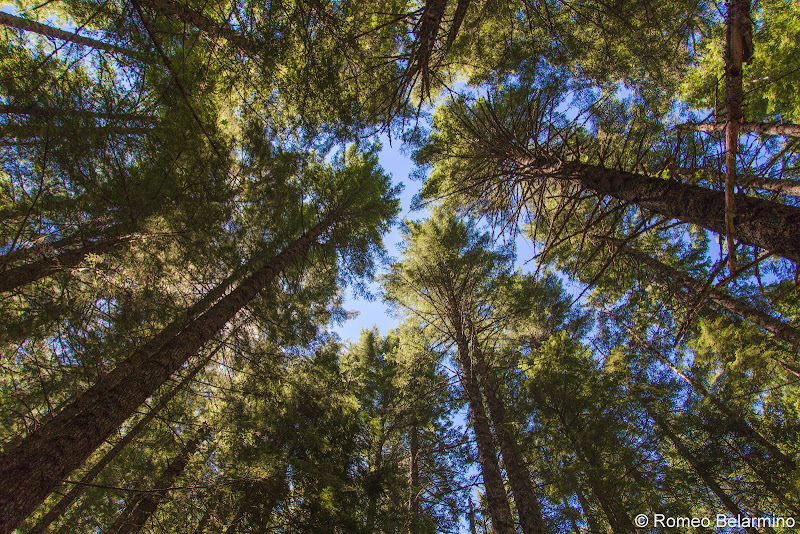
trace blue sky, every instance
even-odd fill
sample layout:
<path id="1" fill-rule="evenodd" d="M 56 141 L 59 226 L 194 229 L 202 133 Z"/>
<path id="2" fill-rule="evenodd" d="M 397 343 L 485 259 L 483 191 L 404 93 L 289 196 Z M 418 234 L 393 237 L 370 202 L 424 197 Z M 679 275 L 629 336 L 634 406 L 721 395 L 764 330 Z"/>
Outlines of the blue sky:
<path id="1" fill-rule="evenodd" d="M 355 296 L 349 287 L 346 291 L 345 308 L 349 311 L 358 311 L 358 315 L 341 326 L 334 326 L 333 330 L 345 341 L 349 340 L 355 342 L 358 338 L 362 329 L 367 329 L 378 326 L 382 335 L 386 335 L 389 330 L 399 324 L 399 320 L 392 316 L 390 308 L 380 298 L 381 293 L 379 284 L 373 282 L 368 285 L 370 292 L 376 295 L 376 299 L 371 301 Z M 396 140 L 390 145 L 387 138 L 381 137 L 383 145 L 379 157 L 379 162 L 386 172 L 391 175 L 394 184 L 403 183 L 404 187 L 401 197 L 401 210 L 400 218 L 421 219 L 425 217 L 425 212 L 410 212 L 411 199 L 419 190 L 422 184 L 408 178 L 415 166 L 410 157 L 401 152 L 400 142 Z M 390 234 L 385 237 L 384 242 L 390 256 L 395 259 L 399 258 L 401 238 L 397 224 Z"/>

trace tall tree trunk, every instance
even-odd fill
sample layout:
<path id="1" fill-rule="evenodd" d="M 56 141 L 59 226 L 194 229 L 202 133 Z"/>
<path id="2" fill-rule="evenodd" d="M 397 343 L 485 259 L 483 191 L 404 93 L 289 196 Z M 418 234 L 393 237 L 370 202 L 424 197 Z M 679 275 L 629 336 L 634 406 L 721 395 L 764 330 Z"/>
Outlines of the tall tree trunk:
<path id="1" fill-rule="evenodd" d="M 117 53 L 138 61 L 146 61 L 146 56 L 144 54 L 115 45 L 69 32 L 33 21 L 0 12 L 0 25 L 2 25 L 25 31 L 36 33 L 43 36 L 73 43 L 113 53 Z"/>
<path id="2" fill-rule="evenodd" d="M 474 506 L 471 495 L 469 498 L 469 522 L 470 534 L 477 534 Z"/>
<path id="3" fill-rule="evenodd" d="M 764 135 L 800 137 L 800 125 L 788 123 L 759 123 L 745 122 L 739 124 L 739 132 L 752 133 Z M 677 126 L 678 130 L 689 130 L 705 132 L 721 132 L 726 130 L 726 123 L 685 123 Z"/>
<path id="4" fill-rule="evenodd" d="M 417 534 L 417 527 L 421 513 L 420 502 L 421 494 L 421 489 L 419 473 L 419 431 L 417 422 L 415 420 L 410 429 L 409 442 L 409 460 L 410 464 L 409 471 L 409 502 L 408 506 L 409 516 L 409 534 Z"/>
<path id="5" fill-rule="evenodd" d="M 582 509 L 584 517 L 585 517 L 589 526 L 589 529 L 592 534 L 601 534 L 602 531 L 599 526 L 589 503 L 578 482 L 577 478 L 573 473 L 573 478 L 575 487 L 575 491 Z"/>
<path id="6" fill-rule="evenodd" d="M 0 280 L 0 292 L 9 292 L 65 270 L 69 270 L 79 265 L 88 254 L 104 254 L 120 248 L 133 238 L 129 235 L 114 235 L 101 240 L 88 243 L 79 248 L 67 250 L 53 257 L 39 259 L 30 263 L 11 268 L 4 271 Z"/>
<path id="7" fill-rule="evenodd" d="M 134 506 L 127 513 L 123 512 L 117 519 L 106 531 L 111 534 L 135 534 L 139 532 L 156 509 L 178 477 L 183 473 L 190 458 L 201 443 L 207 439 L 209 432 L 208 427 L 203 427 L 199 433 L 185 445 L 179 454 L 175 457 L 161 476 L 155 483 L 153 490 L 141 493 Z"/>
<path id="8" fill-rule="evenodd" d="M 707 289 L 706 284 L 675 268 L 665 264 L 640 251 L 636 250 L 619 240 L 602 237 L 600 238 L 611 244 L 614 248 L 651 268 L 656 275 L 665 282 L 674 281 L 695 294 L 705 293 L 710 300 L 722 308 L 751 322 L 783 341 L 800 349 L 800 330 L 795 328 L 740 300 L 733 297 L 718 289 Z"/>
<path id="9" fill-rule="evenodd" d="M 753 175 L 751 172 L 746 174 L 737 176 L 738 184 L 743 187 L 753 188 L 762 190 L 771 191 L 796 197 L 800 196 L 800 182 L 786 179 L 771 178 Z M 713 181 L 725 183 L 725 174 L 718 171 L 711 171 L 701 168 L 689 168 L 680 168 L 676 169 L 677 174 L 690 178 L 702 173 L 703 178 Z"/>
<path id="10" fill-rule="evenodd" d="M 468 322 L 471 333 L 471 343 L 474 359 L 474 368 L 484 392 L 505 468 L 518 513 L 523 532 L 527 534 L 547 534 L 548 529 L 543 517 L 541 506 L 535 493 L 531 476 L 517 449 L 516 442 L 506 421 L 505 404 L 498 391 L 492 378 L 489 374 L 483 352 L 480 346 L 472 324 Z"/>
<path id="11" fill-rule="evenodd" d="M 16 248 L 12 249 L 0 256 L 0 269 L 13 262 L 30 261 L 54 256 L 63 252 L 75 245 L 101 239 L 103 235 L 116 235 L 120 232 L 115 229 L 107 229 L 99 228 L 91 230 L 87 230 L 82 228 L 65 237 L 51 241 L 38 241 L 44 238 L 39 238 L 36 244 L 23 248 Z"/>
<path id="12" fill-rule="evenodd" d="M 601 195 L 606 195 L 667 217 L 698 225 L 722 235 L 727 234 L 725 193 L 674 180 L 655 178 L 646 175 L 611 169 L 599 166 L 579 163 L 565 163 L 551 173 L 553 179 L 568 180 Z M 800 208 L 737 193 L 733 237 L 741 242 L 766 250 L 800 263 Z M 520 161 L 519 165 L 522 175 L 528 174 L 537 180 L 541 179 L 541 162 Z"/>
<path id="13" fill-rule="evenodd" d="M 130 442 L 134 440 L 178 393 L 185 390 L 188 385 L 201 370 L 205 368 L 209 360 L 216 351 L 214 351 L 197 364 L 175 387 L 160 399 L 157 404 L 128 431 L 125 436 L 121 439 L 80 479 L 79 483 L 75 484 L 35 525 L 28 534 L 43 534 L 50 524 L 61 516 L 69 507 L 72 503 L 80 497 L 88 486 L 95 478 Z"/>
<path id="14" fill-rule="evenodd" d="M 744 44 L 745 26 L 749 24 L 750 0 L 727 0 L 728 9 L 726 31 L 725 62 L 725 93 L 726 119 L 725 129 L 726 145 L 725 157 L 726 165 L 725 195 L 726 203 L 726 233 L 731 270 L 735 271 L 734 221 L 735 209 L 736 161 L 738 150 L 739 133 L 742 116 L 742 103 L 743 99 L 742 82 L 742 70 L 745 42 Z"/>
<path id="15" fill-rule="evenodd" d="M 699 475 L 703 482 L 715 495 L 725 507 L 732 516 L 746 515 L 727 493 L 721 488 L 708 471 L 691 453 L 677 436 L 671 430 L 667 422 L 657 415 L 651 410 L 646 408 L 655 421 L 657 425 L 673 444 L 679 454 L 695 471 Z M 756 534 L 759 532 L 754 528 L 750 527 L 745 529 L 752 534 Z"/>
<path id="16" fill-rule="evenodd" d="M 476 439 L 479 461 L 483 477 L 490 517 L 495 531 L 499 534 L 512 534 L 516 531 L 497 458 L 497 453 L 476 376 L 473 372 L 469 344 L 462 327 L 456 333 L 457 354 L 463 375 L 463 386 L 467 395 L 472 424 Z M 453 323 L 462 326 L 459 318 Z"/>
<path id="17" fill-rule="evenodd" d="M 61 481 L 84 462 L 88 456 L 176 371 L 206 344 L 291 262 L 301 257 L 334 222 L 333 216 L 328 216 L 296 240 L 202 314 L 182 328 L 162 344 L 149 344 L 126 360 L 47 423 L 0 457 L 0 534 L 10 532 L 47 497 Z"/>

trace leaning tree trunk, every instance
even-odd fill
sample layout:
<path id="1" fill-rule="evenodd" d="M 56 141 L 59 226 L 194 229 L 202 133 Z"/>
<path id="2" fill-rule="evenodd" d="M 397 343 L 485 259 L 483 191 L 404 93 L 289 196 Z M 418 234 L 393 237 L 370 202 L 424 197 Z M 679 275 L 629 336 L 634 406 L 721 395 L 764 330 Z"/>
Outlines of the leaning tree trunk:
<path id="1" fill-rule="evenodd" d="M 581 488 L 576 476 L 573 473 L 573 479 L 575 487 L 575 491 L 582 509 L 584 517 L 585 517 L 589 526 L 589 529 L 592 534 L 601 534 L 602 532 L 599 526 L 589 503 Z"/>
<path id="2" fill-rule="evenodd" d="M 82 495 L 84 491 L 95 478 L 125 447 L 139 435 L 160 412 L 179 392 L 183 391 L 199 372 L 206 367 L 207 363 L 214 353 L 213 351 L 199 363 L 169 392 L 160 399 L 145 416 L 140 419 L 103 457 L 100 461 L 96 464 L 58 501 L 36 524 L 27 534 L 41 534 L 45 532 L 51 523 L 60 517 L 69 507 L 74 502 Z"/>
<path id="3" fill-rule="evenodd" d="M 484 482 L 489 512 L 494 530 L 499 534 L 513 534 L 516 530 L 514 524 L 498 461 L 494 442 L 476 376 L 473 371 L 468 341 L 462 329 L 456 332 L 457 355 L 463 374 L 463 385 L 467 396 L 473 428 L 477 444 L 478 456 Z M 453 324 L 460 324 L 460 320 L 456 320 Z"/>
<path id="4" fill-rule="evenodd" d="M 722 235 L 726 235 L 726 212 L 725 193 L 674 180 L 655 178 L 646 175 L 611 169 L 596 165 L 576 163 L 566 163 L 553 173 L 553 178 L 569 180 L 599 194 L 606 195 L 667 217 L 698 225 Z M 739 241 L 774 253 L 800 263 L 800 208 L 737 193 L 733 237 Z"/>
<path id="5" fill-rule="evenodd" d="M 207 439 L 209 432 L 208 427 L 203 427 L 198 434 L 186 444 L 179 454 L 175 457 L 161 476 L 154 484 L 154 489 L 140 494 L 134 505 L 128 510 L 123 512 L 117 519 L 106 531 L 110 534 L 135 534 L 139 532 L 153 513 L 157 510 L 158 506 L 178 477 L 183 473 L 191 457 L 201 443 Z"/>
<path id="6" fill-rule="evenodd" d="M 800 125 L 789 123 L 762 123 L 744 122 L 739 124 L 739 131 L 742 132 L 763 135 L 781 136 L 800 137 Z M 685 123 L 677 126 L 677 130 L 688 130 L 704 132 L 721 132 L 726 130 L 726 123 Z"/>
<path id="7" fill-rule="evenodd" d="M 60 482 L 87 459 L 91 453 L 176 371 L 204 346 L 291 262 L 301 257 L 335 221 L 330 215 L 314 226 L 198 317 L 162 343 L 146 344 L 146 348 L 135 353 L 53 418 L 0 457 L 0 534 L 10 532 L 46 498 Z"/>
<path id="8" fill-rule="evenodd" d="M 474 369 L 482 384 L 490 415 L 496 434 L 503 462 L 517 509 L 522 529 L 525 534 L 544 534 L 549 531 L 544 520 L 541 507 L 532 484 L 532 479 L 527 467 L 519 454 L 515 440 L 506 421 L 505 405 L 488 371 L 483 352 L 473 331 L 472 336 L 472 346 L 474 358 Z M 470 330 L 474 330 L 470 324 Z"/>
<path id="9" fill-rule="evenodd" d="M 647 410 L 653 418 L 660 429 L 665 434 L 676 449 L 678 453 L 695 471 L 699 475 L 703 482 L 715 495 L 725 507 L 732 516 L 746 515 L 734 501 L 732 497 L 725 492 L 714 479 L 703 464 L 689 451 L 683 443 L 671 430 L 667 422 L 650 410 Z M 752 534 L 756 534 L 759 532 L 754 528 L 750 527 L 745 529 Z"/>
<path id="10" fill-rule="evenodd" d="M 43 36 L 73 43 L 113 53 L 117 53 L 138 61 L 146 61 L 144 54 L 109 43 L 86 37 L 36 22 L 5 13 L 0 12 L 0 25 L 38 34 Z"/>
<path id="11" fill-rule="evenodd" d="M 8 292 L 32 283 L 62 271 L 69 270 L 79 265 L 88 254 L 104 254 L 120 248 L 133 238 L 129 235 L 116 235 L 97 241 L 88 243 L 79 248 L 64 251 L 57 255 L 49 258 L 44 258 L 25 264 L 5 270 L 0 281 L 0 292 Z"/>

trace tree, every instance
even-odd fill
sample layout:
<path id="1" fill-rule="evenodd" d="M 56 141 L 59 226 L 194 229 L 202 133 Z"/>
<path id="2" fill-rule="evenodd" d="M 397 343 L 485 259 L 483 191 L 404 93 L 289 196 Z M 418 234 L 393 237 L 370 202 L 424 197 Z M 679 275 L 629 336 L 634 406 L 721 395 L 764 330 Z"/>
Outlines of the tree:
<path id="1" fill-rule="evenodd" d="M 232 319 L 291 263 L 297 261 L 318 243 L 316 239 L 327 233 L 331 238 L 326 246 L 335 248 L 342 231 L 350 234 L 346 247 L 363 247 L 364 255 L 355 261 L 352 269 L 357 273 L 370 267 L 369 248 L 378 246 L 374 240 L 381 232 L 380 222 L 393 216 L 396 205 L 385 176 L 377 169 L 374 156 L 362 164 L 351 150 L 352 164 L 340 169 L 333 181 L 323 172 L 319 193 L 320 200 L 333 197 L 334 203 L 317 222 L 244 280 L 233 290 L 191 321 L 173 337 L 131 355 L 98 383 L 73 402 L 38 432 L 24 440 L 13 450 L 5 452 L 0 463 L 5 494 L 2 525 L 7 529 L 13 527 L 50 493 L 55 485 L 83 462 L 93 450 L 166 380 Z M 363 203 L 354 203 L 360 197 Z"/>

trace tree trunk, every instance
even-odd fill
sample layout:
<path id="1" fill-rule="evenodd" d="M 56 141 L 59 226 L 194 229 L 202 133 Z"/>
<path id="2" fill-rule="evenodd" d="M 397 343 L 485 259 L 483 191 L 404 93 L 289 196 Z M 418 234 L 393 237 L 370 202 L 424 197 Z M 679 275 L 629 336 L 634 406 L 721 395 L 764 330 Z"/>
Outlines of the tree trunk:
<path id="1" fill-rule="evenodd" d="M 582 509 L 584 517 L 585 517 L 589 526 L 589 529 L 592 534 L 601 534 L 602 532 L 592 511 L 589 503 L 580 487 L 577 477 L 573 476 L 575 487 L 575 491 Z"/>
<path id="2" fill-rule="evenodd" d="M 200 444 L 207 439 L 209 432 L 205 426 L 194 438 L 187 443 L 179 454 L 173 460 L 155 484 L 153 490 L 141 493 L 135 504 L 127 513 L 123 512 L 117 519 L 106 531 L 111 534 L 136 534 L 142 529 L 147 521 L 154 512 L 177 478 L 183 473 L 190 458 Z"/>
<path id="3" fill-rule="evenodd" d="M 631 248 L 622 241 L 605 237 L 600 237 L 618 250 L 651 268 L 656 275 L 666 283 L 673 280 L 688 290 L 697 294 L 705 293 L 711 301 L 729 312 L 748 320 L 783 341 L 800 349 L 800 331 L 793 327 L 759 310 L 744 302 L 729 295 L 718 289 L 706 289 L 706 284 L 677 269 L 663 263 L 638 250 Z"/>
<path id="4" fill-rule="evenodd" d="M 476 376 L 473 372 L 468 341 L 462 329 L 456 332 L 457 355 L 463 374 L 463 386 L 467 395 L 473 429 L 475 434 L 478 452 L 478 456 L 483 478 L 489 512 L 495 532 L 499 534 L 512 534 L 516 531 L 497 458 L 497 454 L 488 419 L 486 414 Z M 453 322 L 460 325 L 460 319 Z"/>
<path id="5" fill-rule="evenodd" d="M 410 462 L 409 475 L 409 503 L 408 507 L 409 511 L 409 534 L 417 534 L 417 526 L 421 513 L 420 505 L 421 489 L 419 474 L 419 463 L 418 459 L 419 449 L 419 432 L 416 420 L 410 429 L 409 444 L 409 458 Z"/>
<path id="6" fill-rule="evenodd" d="M 745 187 L 771 191 L 792 196 L 800 196 L 800 182 L 784 179 L 769 178 L 758 176 L 749 173 L 738 177 L 739 185 Z M 711 171 L 701 168 L 680 168 L 676 170 L 679 175 L 691 177 L 698 173 L 702 173 L 703 178 L 718 182 L 724 183 L 725 179 L 725 175 L 717 171 Z"/>
<path id="7" fill-rule="evenodd" d="M 734 224 L 735 206 L 736 164 L 742 109 L 743 94 L 742 87 L 742 66 L 743 62 L 745 25 L 749 24 L 750 0 L 727 0 L 728 14 L 726 27 L 725 70 L 726 89 L 725 94 L 726 120 L 725 128 L 726 148 L 725 154 L 726 168 L 725 193 L 726 207 L 726 234 L 731 267 L 731 271 L 735 271 Z"/>
<path id="8" fill-rule="evenodd" d="M 471 496 L 469 498 L 469 522 L 470 534 L 477 534 L 476 524 L 475 517 L 475 511 L 473 502 Z"/>
<path id="9" fill-rule="evenodd" d="M 549 171 L 552 178 L 570 181 L 601 195 L 606 195 L 667 217 L 695 224 L 722 235 L 726 234 L 725 193 L 674 180 L 656 178 L 641 174 L 605 168 L 601 166 L 577 163 L 565 163 L 555 170 Z M 732 236 L 741 242 L 766 250 L 800 263 L 800 208 L 749 196 L 738 194 L 736 198 L 737 211 L 734 217 L 735 230 Z M 531 175 L 534 180 L 541 180 L 543 163 L 521 161 L 519 173 Z"/>
<path id="10" fill-rule="evenodd" d="M 310 229 L 202 314 L 182 328 L 168 328 L 178 333 L 167 340 L 145 344 L 144 348 L 131 356 L 47 423 L 0 457 L 0 534 L 11 531 L 46 498 L 61 481 L 84 462 L 88 456 L 176 371 L 211 339 L 272 281 L 291 262 L 302 256 L 335 221 L 330 215 Z"/>
<path id="11" fill-rule="evenodd" d="M 132 239 L 131 235 L 116 235 L 101 240 L 88 243 L 80 248 L 65 251 L 53 257 L 42 259 L 5 270 L 0 281 L 0 292 L 9 292 L 65 270 L 69 270 L 80 264 L 88 254 L 103 254 L 116 250 Z"/>
<path id="12" fill-rule="evenodd" d="M 747 122 L 738 124 L 740 132 L 752 133 L 764 135 L 800 137 L 800 125 L 788 123 L 758 123 Z M 721 132 L 726 130 L 726 123 L 686 123 L 677 126 L 677 130 L 688 130 L 704 132 Z"/>
<path id="13" fill-rule="evenodd" d="M 88 486 L 95 478 L 120 452 L 144 430 L 152 420 L 179 392 L 183 391 L 199 372 L 205 368 L 215 351 L 206 357 L 197 365 L 169 392 L 160 399 L 157 404 L 128 431 L 125 436 L 121 439 L 80 479 L 79 483 L 75 484 L 35 525 L 28 534 L 43 534 L 50 524 L 61 516 L 69 507 L 72 503 L 80 497 Z"/>
<path id="14" fill-rule="evenodd" d="M 2 273 L 2 280 L 0 280 L 0 293 L 14 290 L 60 272 L 74 268 L 89 254 L 104 254 L 120 248 L 133 238 L 129 235 L 117 235 L 89 243 L 79 248 L 68 250 L 50 258 L 45 258 L 29 263 L 8 269 Z"/>
<path id="15" fill-rule="evenodd" d="M 524 534 L 544 534 L 549 531 L 544 520 L 541 507 L 532 484 L 532 478 L 518 451 L 516 442 L 506 421 L 505 405 L 488 371 L 483 352 L 474 333 L 472 324 L 468 322 L 471 333 L 475 372 L 480 380 L 484 392 L 505 468 Z"/>
<path id="16" fill-rule="evenodd" d="M 44 36 L 81 45 L 108 52 L 117 53 L 138 61 L 146 62 L 145 55 L 135 51 L 129 50 L 119 46 L 82 36 L 74 33 L 68 32 L 36 22 L 5 13 L 0 12 L 0 24 L 9 27 L 38 34 Z"/>
<path id="17" fill-rule="evenodd" d="M 671 430 L 668 424 L 658 416 L 651 412 L 650 414 L 655 420 L 657 425 L 673 444 L 681 457 L 696 471 L 706 485 L 716 496 L 729 512 L 733 516 L 745 515 L 739 507 L 733 500 L 718 484 L 707 470 L 690 452 L 683 443 Z M 759 532 L 754 528 L 750 527 L 745 529 L 752 534 L 756 534 Z"/>

